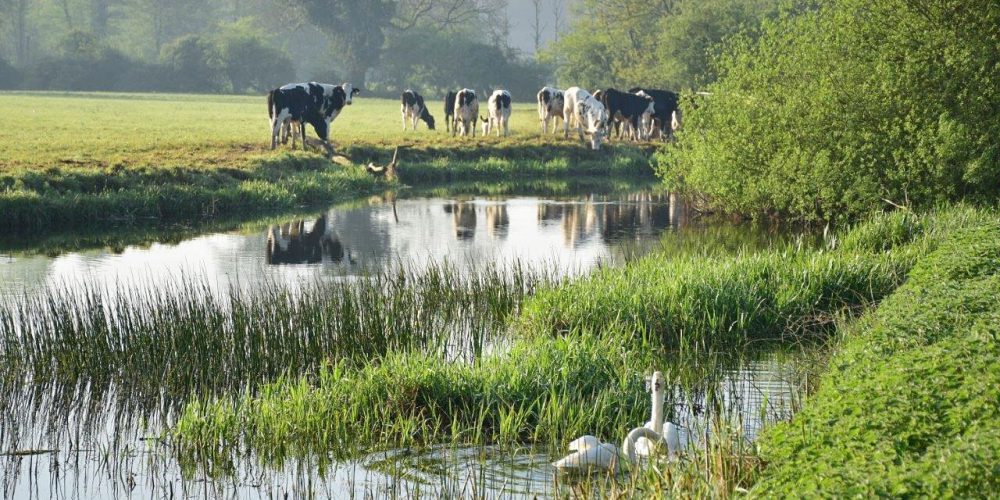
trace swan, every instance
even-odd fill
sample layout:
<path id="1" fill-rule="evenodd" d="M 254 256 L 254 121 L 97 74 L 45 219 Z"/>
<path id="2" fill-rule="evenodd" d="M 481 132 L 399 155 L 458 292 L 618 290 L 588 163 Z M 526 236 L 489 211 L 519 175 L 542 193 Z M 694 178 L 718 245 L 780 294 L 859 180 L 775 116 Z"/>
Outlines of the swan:
<path id="1" fill-rule="evenodd" d="M 584 435 L 569 443 L 569 450 L 573 452 L 552 464 L 557 471 L 567 472 L 589 470 L 606 470 L 618 473 L 624 464 L 630 465 L 637 463 L 640 457 L 650 457 L 658 446 L 665 445 L 671 458 L 675 458 L 681 449 L 677 425 L 663 420 L 662 415 L 665 383 L 661 372 L 657 371 L 653 374 L 649 385 L 652 390 L 652 410 L 651 419 L 643 426 L 632 429 L 624 439 L 620 453 L 618 448 L 613 444 L 600 442 L 594 435 Z M 662 434 L 665 426 L 667 435 Z"/>

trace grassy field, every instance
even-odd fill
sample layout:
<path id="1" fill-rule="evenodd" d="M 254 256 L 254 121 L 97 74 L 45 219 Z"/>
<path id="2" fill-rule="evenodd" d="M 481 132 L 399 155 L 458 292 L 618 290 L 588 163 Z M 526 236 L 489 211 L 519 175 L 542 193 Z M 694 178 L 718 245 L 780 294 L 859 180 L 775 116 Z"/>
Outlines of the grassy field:
<path id="1" fill-rule="evenodd" d="M 358 165 L 388 162 L 395 147 L 404 145 L 399 172 L 402 183 L 422 184 L 488 179 L 498 181 L 587 176 L 651 178 L 650 146 L 616 146 L 595 153 L 576 140 L 559 136 L 541 137 L 533 104 L 515 104 L 510 137 L 455 138 L 440 129 L 403 132 L 398 104 L 395 100 L 359 98 L 333 123 L 331 137 L 338 154 L 346 158 L 346 166 L 333 163 L 314 152 L 291 151 L 287 146 L 272 152 L 264 97 L 139 94 L 68 93 L 0 93 L 0 110 L 9 120 L 0 134 L 0 212 L 5 213 L 0 229 L 21 232 L 112 223 L 187 222 L 237 214 L 259 214 L 332 203 L 388 189 L 388 183 L 370 178 Z"/>
<path id="2" fill-rule="evenodd" d="M 65 166 L 111 167 L 116 166 L 246 167 L 259 160 L 271 158 L 269 126 L 264 96 L 241 96 L 87 93 L 0 93 L 0 110 L 8 124 L 0 132 L 0 170 L 6 172 L 13 168 L 47 168 Z M 490 146 L 512 145 L 579 144 L 579 140 L 564 141 L 559 134 L 542 140 L 534 103 L 518 102 L 513 107 L 510 138 L 482 137 L 474 139 L 453 137 L 444 130 L 444 119 L 440 103 L 432 101 L 431 110 L 441 127 L 430 132 L 421 121 L 418 131 L 403 132 L 398 100 L 367 98 L 361 95 L 332 124 L 331 139 L 338 148 L 360 145 L 388 148 L 403 144 L 419 147 L 466 147 L 471 144 Z M 310 128 L 306 133 L 316 137 Z"/>

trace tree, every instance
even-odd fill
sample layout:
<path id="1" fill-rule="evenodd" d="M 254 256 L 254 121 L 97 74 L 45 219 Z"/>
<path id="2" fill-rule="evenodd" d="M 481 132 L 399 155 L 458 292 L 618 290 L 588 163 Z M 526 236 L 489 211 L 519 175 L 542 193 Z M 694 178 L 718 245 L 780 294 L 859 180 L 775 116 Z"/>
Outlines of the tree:
<path id="1" fill-rule="evenodd" d="M 221 78 L 220 71 L 214 62 L 215 58 L 215 49 L 211 41 L 198 35 L 185 35 L 164 46 L 161 58 L 163 64 L 172 70 L 174 89 L 192 92 L 213 92 L 218 90 Z"/>
<path id="2" fill-rule="evenodd" d="M 357 87 L 364 87 L 367 71 L 378 63 L 385 37 L 384 31 L 391 27 L 396 9 L 396 3 L 389 0 L 289 0 L 303 9 L 308 19 L 330 37 L 343 62 L 347 78 Z"/>
<path id="3" fill-rule="evenodd" d="M 253 30 L 250 19 L 243 19 L 237 22 L 224 24 L 219 34 L 214 37 L 214 50 L 213 63 L 225 76 L 228 86 L 228 91 L 242 93 L 250 91 L 257 92 L 268 90 L 283 83 L 293 71 L 291 59 L 282 52 L 268 46 L 263 38 Z"/>

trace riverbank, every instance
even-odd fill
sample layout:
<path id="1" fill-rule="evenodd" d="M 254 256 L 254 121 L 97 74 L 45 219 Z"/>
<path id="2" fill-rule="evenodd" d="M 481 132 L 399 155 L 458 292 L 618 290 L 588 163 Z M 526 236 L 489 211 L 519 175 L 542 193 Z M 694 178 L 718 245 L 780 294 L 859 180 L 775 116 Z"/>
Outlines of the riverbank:
<path id="1" fill-rule="evenodd" d="M 911 227 L 915 239 L 930 239 L 934 248 L 909 272 L 907 282 L 858 323 L 850 327 L 817 392 L 791 422 L 774 427 L 760 442 L 761 456 L 770 464 L 754 492 L 764 498 L 814 496 L 958 497 L 963 498 L 987 497 L 1000 490 L 1000 305 L 1000 221 L 994 212 L 957 208 L 917 220 Z M 880 246 L 896 246 L 891 242 L 871 241 Z"/>
<path id="2" fill-rule="evenodd" d="M 653 179 L 650 149 L 630 146 L 607 147 L 601 152 L 590 151 L 577 140 L 538 136 L 535 111 L 526 104 L 517 105 L 512 120 L 513 138 L 456 138 L 444 131 L 402 132 L 397 126 L 398 102 L 384 99 L 358 99 L 333 125 L 332 139 L 346 166 L 333 163 L 314 153 L 291 152 L 285 145 L 276 152 L 269 151 L 264 101 L 255 97 L 117 94 L 0 93 L 0 109 L 12 122 L 0 134 L 0 214 L 0 231 L 26 233 L 88 226 L 190 224 L 214 218 L 262 216 L 290 210 L 313 208 L 379 193 L 394 185 L 371 177 L 360 167 L 372 161 L 387 164 L 396 146 L 401 146 L 400 182 L 427 187 L 438 183 L 479 180 L 518 181 L 594 176 Z M 114 121 L 102 118 L 113 111 Z"/>

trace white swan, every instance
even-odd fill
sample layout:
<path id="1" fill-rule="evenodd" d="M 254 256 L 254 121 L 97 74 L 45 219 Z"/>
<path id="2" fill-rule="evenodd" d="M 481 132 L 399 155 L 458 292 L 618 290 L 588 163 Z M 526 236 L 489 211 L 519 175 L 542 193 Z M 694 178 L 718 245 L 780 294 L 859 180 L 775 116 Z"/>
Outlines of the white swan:
<path id="1" fill-rule="evenodd" d="M 640 456 L 648 457 L 655 452 L 657 447 L 665 445 L 671 459 L 681 450 L 677 426 L 669 422 L 664 423 L 662 416 L 665 383 L 662 374 L 657 370 L 650 381 L 652 392 L 652 413 L 650 421 L 644 426 L 632 429 L 624 439 L 621 454 L 615 445 L 608 443 L 601 443 L 595 436 L 585 435 L 569 443 L 570 454 L 552 464 L 558 471 L 567 472 L 590 470 L 607 470 L 617 472 L 621 470 L 623 460 L 630 465 L 638 462 Z M 666 426 L 666 437 L 662 434 Z"/>

